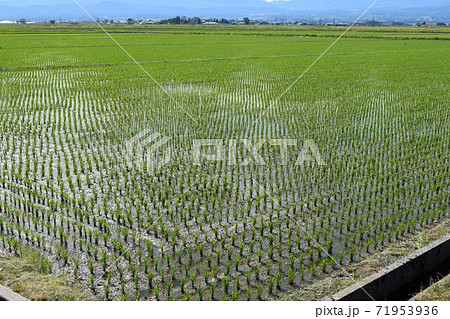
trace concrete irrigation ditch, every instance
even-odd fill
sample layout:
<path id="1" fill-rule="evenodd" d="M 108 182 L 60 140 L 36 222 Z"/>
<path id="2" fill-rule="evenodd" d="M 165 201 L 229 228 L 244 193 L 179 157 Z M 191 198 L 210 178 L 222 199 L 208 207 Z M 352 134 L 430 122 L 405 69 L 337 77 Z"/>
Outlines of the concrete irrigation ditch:
<path id="1" fill-rule="evenodd" d="M 450 234 L 396 262 L 377 273 L 364 279 L 358 283 L 351 286 L 327 298 L 328 300 L 343 301 L 370 301 L 371 297 L 377 301 L 398 301 L 407 300 L 424 288 L 428 287 L 430 283 L 433 279 L 441 278 L 450 273 Z"/>

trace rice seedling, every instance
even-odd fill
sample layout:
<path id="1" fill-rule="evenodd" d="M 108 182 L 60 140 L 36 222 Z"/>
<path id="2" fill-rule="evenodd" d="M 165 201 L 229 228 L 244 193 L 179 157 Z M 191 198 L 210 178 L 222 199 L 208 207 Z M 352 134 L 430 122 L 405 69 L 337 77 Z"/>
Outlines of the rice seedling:
<path id="1" fill-rule="evenodd" d="M 257 298 L 258 300 L 262 300 L 263 288 L 264 287 L 260 284 L 258 285 L 257 286 Z"/>

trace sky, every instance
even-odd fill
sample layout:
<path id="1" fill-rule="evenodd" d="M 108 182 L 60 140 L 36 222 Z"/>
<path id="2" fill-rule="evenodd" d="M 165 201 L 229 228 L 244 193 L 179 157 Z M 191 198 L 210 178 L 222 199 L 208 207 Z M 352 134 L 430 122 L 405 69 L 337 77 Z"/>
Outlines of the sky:
<path id="1" fill-rule="evenodd" d="M 359 2 L 366 2 L 362 0 L 340 0 L 336 1 L 332 0 L 325 1 L 309 0 L 241 0 L 237 1 L 229 0 L 171 0 L 161 1 L 162 2 L 169 2 L 176 5 L 177 3 L 182 4 L 190 3 L 192 5 L 208 3 L 217 5 L 220 4 L 233 2 L 238 3 L 243 6 L 246 5 L 253 5 L 259 2 L 274 3 L 289 2 L 295 5 L 296 3 L 299 7 L 304 6 L 311 6 L 315 3 L 327 2 L 331 3 L 335 2 L 343 5 L 343 8 L 349 8 L 354 7 Z M 37 4 L 42 5 L 62 5 L 73 2 L 73 0 L 0 0 L 0 3 L 5 5 L 18 7 Z M 393 6 L 397 3 L 404 5 L 406 2 L 411 6 L 423 5 L 425 3 L 428 5 L 442 5 L 449 1 L 439 0 L 379 0 L 379 4 Z M 114 0 L 113 2 L 133 3 L 145 5 L 145 4 L 155 2 L 150 0 Z M 82 5 L 86 4 L 99 3 L 104 2 L 109 0 L 76 0 Z"/>

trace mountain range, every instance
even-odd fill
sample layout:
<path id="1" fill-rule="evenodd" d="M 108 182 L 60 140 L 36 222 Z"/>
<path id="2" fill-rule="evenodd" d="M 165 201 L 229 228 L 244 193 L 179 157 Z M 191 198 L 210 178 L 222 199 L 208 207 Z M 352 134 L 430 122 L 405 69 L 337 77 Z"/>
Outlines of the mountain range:
<path id="1" fill-rule="evenodd" d="M 253 18 L 305 18 L 320 15 L 326 17 L 345 17 L 352 18 L 356 17 L 367 8 L 375 0 L 361 0 L 355 1 L 343 0 L 207 0 L 88 0 L 77 0 L 86 10 L 96 18 L 125 19 L 129 17 L 158 19 L 176 16 L 198 16 L 206 18 L 241 18 L 247 16 Z M 0 0 L 0 20 L 15 20 L 23 18 L 30 20 L 44 21 L 49 19 L 80 20 L 89 19 L 73 0 Z M 450 21 L 450 4 L 448 0 L 379 0 L 370 11 L 366 17 L 374 17 L 384 19 L 416 18 L 429 17 L 446 21 Z"/>

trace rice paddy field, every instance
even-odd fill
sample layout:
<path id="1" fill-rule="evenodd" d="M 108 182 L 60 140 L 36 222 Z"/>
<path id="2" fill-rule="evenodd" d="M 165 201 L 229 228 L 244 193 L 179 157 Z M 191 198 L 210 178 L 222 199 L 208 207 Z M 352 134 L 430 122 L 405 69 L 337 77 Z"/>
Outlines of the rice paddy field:
<path id="1" fill-rule="evenodd" d="M 450 89 L 450 32 L 444 28 L 354 28 L 338 41 L 301 79 L 288 89 L 346 29 L 336 27 L 246 27 L 104 26 L 115 40 L 141 65 L 137 65 L 111 38 L 95 25 L 67 26 L 0 26 L 0 252 L 19 256 L 25 246 L 37 249 L 49 262 L 54 275 L 65 274 L 103 300 L 275 300 L 309 286 L 321 278 L 331 276 L 398 241 L 449 219 L 450 205 Z M 150 157 L 140 158 L 146 165 L 138 165 L 139 149 L 130 150 L 127 144 L 142 132 L 168 137 L 160 153 L 171 150 L 171 160 L 164 166 L 149 170 Z M 218 160 L 193 161 L 193 144 L 200 139 L 212 139 L 225 145 L 226 156 Z M 322 160 L 308 156 L 299 164 L 295 162 L 306 141 L 312 141 Z M 288 153 L 279 161 L 284 144 Z M 213 145 L 202 150 L 214 154 Z"/>

